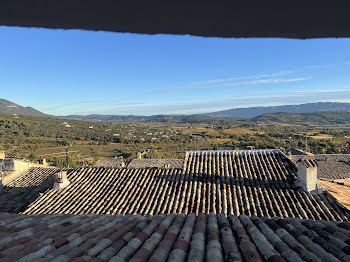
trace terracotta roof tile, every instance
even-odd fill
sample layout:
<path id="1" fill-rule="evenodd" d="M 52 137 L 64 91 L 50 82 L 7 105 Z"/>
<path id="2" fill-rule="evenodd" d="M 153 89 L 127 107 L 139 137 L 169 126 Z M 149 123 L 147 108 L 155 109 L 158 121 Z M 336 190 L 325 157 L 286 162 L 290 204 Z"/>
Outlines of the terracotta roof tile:
<path id="1" fill-rule="evenodd" d="M 125 167 L 126 163 L 128 163 L 128 161 L 124 161 L 123 159 L 108 159 L 104 160 L 98 160 L 94 165 L 94 167 L 113 167 L 120 168 Z"/>
<path id="2" fill-rule="evenodd" d="M 303 261 L 300 256 L 289 247 L 271 228 L 260 219 L 256 216 L 252 216 L 251 219 L 253 222 L 259 229 L 278 252 L 288 261 Z M 294 218 L 293 221 L 295 220 Z"/>
<path id="3" fill-rule="evenodd" d="M 315 156 L 315 160 L 317 164 L 317 172 L 318 178 L 325 179 L 329 180 L 338 179 L 350 178 L 350 154 L 319 154 Z M 296 163 L 301 160 L 303 156 L 299 155 L 295 155 L 293 154 L 291 158 L 294 163 Z"/>
<path id="4" fill-rule="evenodd" d="M 93 213 L 98 214 L 136 214 L 147 215 L 181 213 L 220 213 L 238 216 L 242 214 L 249 216 L 255 215 L 259 217 L 298 217 L 306 219 L 348 220 L 350 215 L 348 210 L 326 192 L 309 195 L 295 185 L 296 177 L 296 166 L 278 150 L 251 150 L 247 151 L 195 151 L 186 153 L 184 162 L 183 169 L 151 169 L 79 168 L 71 171 L 68 175 L 69 185 L 59 193 L 48 190 L 27 207 L 23 214 L 52 214 L 56 213 L 75 214 Z"/>
<path id="5" fill-rule="evenodd" d="M 30 169 L 22 175 L 6 185 L 4 188 L 0 189 L 0 212 L 5 212 L 18 213 L 26 209 L 29 203 L 33 202 L 34 200 L 38 198 L 40 193 L 44 192 L 48 189 L 52 187 L 54 183 L 54 174 L 59 170 L 55 168 L 39 168 L 35 167 Z"/>
<path id="6" fill-rule="evenodd" d="M 261 261 L 260 255 L 256 252 L 255 254 L 256 249 L 251 246 L 251 242 L 247 240 L 247 235 L 240 229 L 244 227 L 239 223 L 239 225 L 237 224 L 235 218 L 231 216 L 232 226 L 232 230 L 229 221 L 223 214 L 218 215 L 218 219 L 220 231 L 222 238 L 222 245 L 224 252 L 225 256 L 225 260 L 234 261 L 243 261 L 243 260 L 240 254 L 238 246 L 240 245 L 243 255 L 246 260 L 252 259 L 250 260 Z M 238 237 L 238 245 L 232 232 L 235 231 Z M 254 251 L 250 255 L 246 255 L 251 251 Z"/>
<path id="7" fill-rule="evenodd" d="M 288 233 L 285 229 L 280 227 L 274 220 L 270 219 L 263 218 L 263 220 L 280 238 L 283 241 L 304 260 L 307 261 L 320 261 L 317 256 L 318 255 L 311 252 L 309 252 L 307 248 L 303 246 L 303 244 L 298 242 L 298 240 Z"/>
<path id="8" fill-rule="evenodd" d="M 349 186 L 341 185 L 336 183 L 330 182 L 332 181 L 319 180 L 318 182 L 334 197 L 341 203 L 348 208 L 350 208 L 350 188 Z"/>
<path id="9" fill-rule="evenodd" d="M 52 215 L 12 215 L 0 213 L 2 228 L 0 242 L 0 261 L 140 261 L 202 261 L 206 259 L 210 261 L 334 261 L 349 261 L 349 252 L 350 226 L 348 222 L 331 222 L 323 220 L 316 221 L 297 218 L 271 218 L 241 215 L 240 217 L 210 214 L 188 215 L 180 214 L 160 215 L 148 217 L 139 216 L 73 215 L 58 216 Z M 89 232 L 82 235 L 77 233 L 67 236 L 67 232 L 61 233 L 57 225 L 58 220 L 67 221 L 60 224 L 63 228 L 69 221 L 78 228 L 82 227 L 85 221 L 89 226 Z M 106 238 L 96 240 L 97 236 L 103 233 L 102 229 L 113 228 L 117 230 L 109 235 L 117 233 L 119 237 L 110 239 Z M 26 237 L 21 237 L 21 232 L 30 232 L 44 224 L 48 225 L 40 236 L 36 234 Z M 13 223 L 23 224 L 22 231 L 13 231 Z M 26 249 L 22 243 L 32 243 Z M 80 242 L 74 241 L 80 237 Z"/>
<path id="10" fill-rule="evenodd" d="M 130 168 L 169 168 L 182 169 L 183 167 L 184 160 L 180 159 L 133 159 L 128 163 L 127 167 Z"/>
<path id="11" fill-rule="evenodd" d="M 331 180 L 332 179 L 339 179 L 350 178 L 350 154 L 321 154 L 315 156 L 316 161 L 318 166 L 318 177 Z"/>
<path id="12" fill-rule="evenodd" d="M 0 172 L 0 178 L 3 178 L 13 173 L 15 171 L 11 170 L 3 170 L 1 174 Z"/>

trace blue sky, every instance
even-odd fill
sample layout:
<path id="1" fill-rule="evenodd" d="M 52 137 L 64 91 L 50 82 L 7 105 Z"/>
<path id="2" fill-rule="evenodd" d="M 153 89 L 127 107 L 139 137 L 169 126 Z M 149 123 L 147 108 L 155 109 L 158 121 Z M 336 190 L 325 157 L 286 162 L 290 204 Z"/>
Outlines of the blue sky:
<path id="1" fill-rule="evenodd" d="M 323 101 L 350 102 L 350 39 L 326 39 L 304 40 L 278 39 L 228 39 L 195 37 L 189 36 L 123 34 L 106 32 L 94 32 L 75 30 L 56 30 L 9 27 L 0 27 L 0 97 L 25 106 L 31 106 L 46 113 L 58 115 L 99 113 L 100 114 L 133 114 L 137 115 L 201 113 L 240 107 L 294 104 Z"/>

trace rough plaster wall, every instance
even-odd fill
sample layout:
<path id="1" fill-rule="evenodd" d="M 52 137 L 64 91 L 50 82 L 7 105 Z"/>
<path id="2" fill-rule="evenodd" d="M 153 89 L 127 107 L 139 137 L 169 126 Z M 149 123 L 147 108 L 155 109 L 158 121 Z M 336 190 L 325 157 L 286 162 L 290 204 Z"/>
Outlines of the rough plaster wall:
<path id="1" fill-rule="evenodd" d="M 13 159 L 2 159 L 1 161 L 0 159 L 0 163 L 4 166 L 1 168 L 5 171 L 10 171 L 15 170 L 15 160 Z"/>
<path id="2" fill-rule="evenodd" d="M 62 0 L 58 1 L 48 0 L 1 0 L 0 5 L 0 25 L 73 29 L 81 29 L 154 34 L 160 33 L 175 34 L 188 34 L 202 36 L 235 37 L 280 37 L 301 38 L 324 37 L 350 37 L 350 17 L 348 13 L 350 1 L 334 1 L 330 0 L 320 1 L 263 1 L 259 0 L 241 1 L 160 1 L 150 0 L 146 1 L 96 0 Z"/>
<path id="3" fill-rule="evenodd" d="M 24 161 L 18 160 L 10 158 L 8 159 L 0 159 L 0 163 L 3 163 L 3 170 L 6 171 L 20 171 L 27 170 L 31 165 L 31 163 L 26 161 Z"/>
<path id="4" fill-rule="evenodd" d="M 27 170 L 31 167 L 31 163 L 29 162 L 24 161 L 14 160 L 15 171 L 23 171 Z"/>
<path id="5" fill-rule="evenodd" d="M 316 189 L 317 181 L 317 167 L 308 167 L 308 168 L 304 165 L 303 164 L 299 164 L 298 169 L 298 180 L 299 184 L 303 189 L 304 191 L 309 192 L 310 192 Z"/>

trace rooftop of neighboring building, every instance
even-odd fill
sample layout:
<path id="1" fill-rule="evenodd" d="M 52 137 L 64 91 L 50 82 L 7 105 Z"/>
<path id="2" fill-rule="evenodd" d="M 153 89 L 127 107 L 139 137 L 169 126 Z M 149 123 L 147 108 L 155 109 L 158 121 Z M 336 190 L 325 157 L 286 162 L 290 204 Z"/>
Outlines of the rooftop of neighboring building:
<path id="1" fill-rule="evenodd" d="M 129 168 L 170 168 L 181 169 L 183 168 L 184 160 L 182 159 L 132 159 L 128 165 L 126 166 Z"/>
<path id="2" fill-rule="evenodd" d="M 318 167 L 317 174 L 318 172 L 318 178 L 331 180 L 335 179 L 339 179 L 350 178 L 350 154 L 318 154 L 314 155 L 313 154 L 296 149 L 296 150 L 287 150 L 287 156 L 295 163 L 307 156 L 313 155 L 316 162 Z M 292 153 L 291 156 L 288 152 Z"/>
<path id="3" fill-rule="evenodd" d="M 319 180 L 319 183 L 335 198 L 346 207 L 349 209 L 350 209 L 350 184 L 339 183 L 325 180 Z"/>
<path id="4" fill-rule="evenodd" d="M 309 195 L 296 185 L 296 166 L 278 150 L 245 150 L 243 151 L 195 151 L 186 153 L 183 169 L 113 168 L 76 168 L 68 174 L 69 185 L 60 192 L 53 191 L 49 189 L 29 205 L 22 213 L 29 214 L 45 214 L 56 213 L 79 214 L 89 213 L 102 214 L 136 214 L 147 215 L 181 213 L 222 213 L 226 215 L 232 214 L 237 216 L 241 214 L 271 217 L 298 217 L 307 219 L 346 220 L 350 218 L 349 211 L 341 205 L 327 192 L 319 192 Z"/>
<path id="5" fill-rule="evenodd" d="M 41 195 L 39 194 L 44 192 L 48 189 L 53 187 L 54 183 L 54 174 L 60 169 L 53 168 L 33 167 L 28 170 L 7 184 L 2 188 L 0 188 L 0 212 L 18 213 L 25 210 L 29 204 L 38 198 Z"/>
<path id="6" fill-rule="evenodd" d="M 330 180 L 335 179 L 339 179 L 350 178 L 350 154 L 319 154 L 314 156 L 317 162 L 318 166 L 318 170 L 319 178 L 329 179 Z"/>
<path id="7" fill-rule="evenodd" d="M 119 159 L 101 159 L 97 161 L 94 165 L 94 167 L 112 167 L 121 168 L 126 166 L 126 162 L 127 163 L 130 161 L 126 161 L 122 158 L 117 158 Z"/>

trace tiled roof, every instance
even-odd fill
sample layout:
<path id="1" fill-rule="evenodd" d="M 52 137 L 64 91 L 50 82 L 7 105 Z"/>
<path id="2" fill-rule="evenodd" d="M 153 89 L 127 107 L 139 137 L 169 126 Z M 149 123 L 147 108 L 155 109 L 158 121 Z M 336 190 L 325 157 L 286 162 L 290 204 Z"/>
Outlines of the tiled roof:
<path id="1" fill-rule="evenodd" d="M 295 166 L 278 151 L 228 151 L 226 152 L 195 152 L 186 154 L 184 172 L 180 169 L 130 169 L 100 168 L 82 168 L 76 169 L 67 176 L 71 184 L 60 192 L 53 192 L 49 190 L 30 205 L 23 213 L 30 214 L 36 213 L 41 214 L 59 213 L 82 214 L 86 213 L 105 214 L 137 214 L 146 215 L 180 213 L 220 213 L 238 215 L 242 214 L 272 217 L 277 216 L 332 220 L 347 220 L 349 216 L 349 211 L 345 209 L 327 193 L 321 193 L 308 195 L 302 190 L 294 185 L 296 177 L 295 172 Z"/>
<path id="2" fill-rule="evenodd" d="M 339 179 L 350 178 L 350 154 L 326 154 L 319 154 L 321 155 L 316 155 L 316 159 L 318 166 L 318 170 L 317 170 L 319 179 L 320 178 L 329 179 Z"/>
<path id="3" fill-rule="evenodd" d="M 182 212 L 176 207 L 180 200 L 175 196 L 180 190 L 181 169 L 137 169 L 93 168 L 79 168 L 68 174 L 69 186 L 60 192 L 53 192 L 49 190 L 28 207 L 24 213 L 64 213 L 81 214 L 85 213 L 108 214 L 116 214 L 120 213 L 125 214 L 150 214 L 161 213 Z"/>
<path id="4" fill-rule="evenodd" d="M 0 172 L 0 178 L 2 178 L 7 176 L 14 172 L 13 170 L 5 170 L 1 172 L 3 173 L 1 174 Z"/>
<path id="5" fill-rule="evenodd" d="M 332 181 L 319 180 L 319 183 L 328 190 L 328 192 L 349 209 L 350 209 L 350 187 L 348 186 L 343 185 L 331 182 Z"/>
<path id="6" fill-rule="evenodd" d="M 299 188 L 295 188 L 295 181 L 297 177 L 295 165 L 284 155 L 278 150 L 239 150 L 235 151 L 190 151 L 185 153 L 184 173 L 197 183 L 192 191 L 197 194 L 201 194 L 206 193 L 206 208 L 199 211 L 206 212 L 233 214 L 237 215 L 242 214 L 275 217 L 273 216 L 288 217 L 299 217 L 315 219 L 333 219 L 339 215 L 344 219 L 350 215 L 347 209 L 344 217 L 339 209 L 338 203 L 327 193 L 321 193 L 309 195 Z M 217 194 L 210 195 L 211 189 Z"/>
<path id="7" fill-rule="evenodd" d="M 318 166 L 316 161 L 313 159 L 301 159 L 297 161 L 297 163 L 301 162 L 307 167 L 316 167 Z"/>
<path id="8" fill-rule="evenodd" d="M 305 152 L 301 150 L 295 148 L 291 148 L 286 151 L 287 156 L 289 154 L 296 156 L 304 156 L 308 154 L 308 152 Z"/>
<path id="9" fill-rule="evenodd" d="M 183 167 L 184 160 L 180 159 L 134 159 L 126 166 L 129 168 L 163 168 L 167 166 L 170 168 L 182 169 Z"/>
<path id="10" fill-rule="evenodd" d="M 44 192 L 48 189 L 52 187 L 54 183 L 54 175 L 58 169 L 54 168 L 41 168 L 33 167 L 26 172 L 22 175 L 11 182 L 1 189 L 0 190 L 0 212 L 11 212 L 15 213 L 20 212 L 26 209 L 27 205 L 39 197 L 39 193 Z"/>
<path id="11" fill-rule="evenodd" d="M 107 159 L 103 160 L 98 160 L 94 165 L 94 167 L 117 167 L 122 168 L 120 167 L 125 167 L 125 163 L 123 159 Z"/>
<path id="12" fill-rule="evenodd" d="M 0 213 L 0 261 L 71 261 L 75 262 L 88 261 L 102 262 L 141 261 L 242 261 L 331 261 L 350 261 L 350 222 L 336 222 L 304 220 L 295 218 L 288 218 L 282 219 L 277 217 L 273 219 L 242 215 L 238 217 L 210 214 L 189 215 L 181 214 L 159 215 L 148 217 L 137 215 L 130 215 L 126 216 L 118 215 L 111 216 L 105 215 L 21 215 Z"/>

